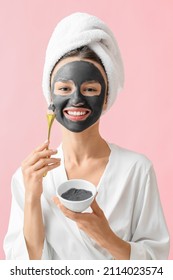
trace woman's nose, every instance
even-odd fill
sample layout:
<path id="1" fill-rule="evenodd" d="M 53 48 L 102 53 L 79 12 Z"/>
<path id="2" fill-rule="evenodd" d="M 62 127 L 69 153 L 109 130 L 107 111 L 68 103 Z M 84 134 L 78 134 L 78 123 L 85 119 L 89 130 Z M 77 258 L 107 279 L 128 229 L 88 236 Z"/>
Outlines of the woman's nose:
<path id="1" fill-rule="evenodd" d="M 72 94 L 73 96 L 71 100 L 71 105 L 75 106 L 79 106 L 77 107 L 82 106 L 85 104 L 84 96 L 81 94 L 79 89 L 78 89 Z"/>

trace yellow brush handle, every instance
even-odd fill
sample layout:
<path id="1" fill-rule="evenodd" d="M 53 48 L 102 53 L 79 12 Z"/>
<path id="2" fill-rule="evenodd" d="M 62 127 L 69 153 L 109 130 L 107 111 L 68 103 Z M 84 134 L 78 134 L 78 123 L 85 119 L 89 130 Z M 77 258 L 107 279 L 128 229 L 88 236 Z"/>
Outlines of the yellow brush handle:
<path id="1" fill-rule="evenodd" d="M 50 138 L 51 128 L 54 120 L 55 118 L 55 114 L 47 114 L 48 129 L 48 134 L 47 139 L 49 142 Z M 44 173 L 43 177 L 45 177 L 47 174 L 48 173 Z M 49 148 L 48 146 L 47 149 Z"/>

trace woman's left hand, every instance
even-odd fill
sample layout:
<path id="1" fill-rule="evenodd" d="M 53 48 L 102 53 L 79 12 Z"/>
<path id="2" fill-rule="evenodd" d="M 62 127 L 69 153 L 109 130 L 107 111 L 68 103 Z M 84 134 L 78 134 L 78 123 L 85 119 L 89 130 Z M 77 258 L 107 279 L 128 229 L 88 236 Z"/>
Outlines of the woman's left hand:
<path id="1" fill-rule="evenodd" d="M 113 233 L 104 214 L 102 210 L 97 203 L 95 199 L 90 207 L 92 207 L 91 208 L 93 212 L 91 213 L 79 213 L 71 211 L 61 204 L 58 198 L 54 197 L 53 199 L 54 203 L 58 206 L 65 216 L 71 219 L 76 222 L 79 228 L 84 231 L 102 247 L 106 247 L 106 242 L 108 242 L 109 238 Z"/>

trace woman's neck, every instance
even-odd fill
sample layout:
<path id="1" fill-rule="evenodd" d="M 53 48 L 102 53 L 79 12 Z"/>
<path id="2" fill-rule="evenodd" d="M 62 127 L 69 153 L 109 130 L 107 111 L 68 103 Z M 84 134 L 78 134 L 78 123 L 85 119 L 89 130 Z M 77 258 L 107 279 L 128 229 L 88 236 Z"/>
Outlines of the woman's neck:
<path id="1" fill-rule="evenodd" d="M 83 160 L 85 160 L 89 158 L 94 158 L 101 157 L 109 153 L 109 148 L 107 144 L 104 139 L 103 140 L 99 133 L 98 126 L 99 125 L 95 126 L 89 128 L 80 133 L 74 133 L 66 129 L 63 129 L 62 141 L 62 145 L 65 161 L 72 162 L 76 162 L 76 164 L 80 164 Z"/>

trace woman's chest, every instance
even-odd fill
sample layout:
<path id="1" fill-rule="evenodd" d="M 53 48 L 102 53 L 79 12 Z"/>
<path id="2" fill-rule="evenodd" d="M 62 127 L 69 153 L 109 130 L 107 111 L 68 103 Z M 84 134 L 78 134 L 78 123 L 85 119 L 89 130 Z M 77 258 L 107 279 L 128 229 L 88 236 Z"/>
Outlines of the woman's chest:
<path id="1" fill-rule="evenodd" d="M 105 158 L 101 160 L 88 161 L 84 163 L 79 165 L 71 164 L 72 165 L 67 164 L 66 163 L 65 168 L 68 180 L 69 179 L 82 179 L 87 180 L 94 184 L 96 186 L 98 185 L 103 174 L 105 170 L 108 163 L 108 158 Z"/>

